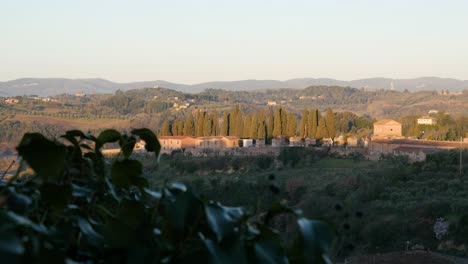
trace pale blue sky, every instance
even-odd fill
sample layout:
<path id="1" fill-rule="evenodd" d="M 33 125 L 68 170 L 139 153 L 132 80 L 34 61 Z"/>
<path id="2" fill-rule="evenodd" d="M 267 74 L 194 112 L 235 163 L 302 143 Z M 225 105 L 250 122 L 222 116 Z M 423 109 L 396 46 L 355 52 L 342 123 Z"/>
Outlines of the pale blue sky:
<path id="1" fill-rule="evenodd" d="M 435 1 L 425 0 L 340 0 L 304 1 L 244 0 L 229 1 L 219 0 L 168 1 L 66 0 L 0 0 L 0 81 L 30 77 L 103 78 L 121 82 L 154 80 L 158 79 L 188 84 L 216 80 L 262 79 L 286 79 L 304 77 L 326 77 L 347 80 L 372 77 L 409 78 L 425 76 L 435 76 L 468 79 L 468 1 L 444 0 Z"/>

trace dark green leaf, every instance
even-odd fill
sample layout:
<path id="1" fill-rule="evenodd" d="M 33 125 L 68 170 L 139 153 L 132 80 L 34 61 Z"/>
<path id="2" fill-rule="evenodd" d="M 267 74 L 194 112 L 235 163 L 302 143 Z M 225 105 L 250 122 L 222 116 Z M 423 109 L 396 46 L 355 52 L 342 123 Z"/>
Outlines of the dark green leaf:
<path id="1" fill-rule="evenodd" d="M 37 224 L 33 222 L 29 219 L 27 218 L 9 211 L 0 210 L 0 222 L 5 224 L 13 225 L 17 225 L 21 226 L 28 227 L 37 232 L 43 234 L 48 234 L 48 231 L 46 227 L 40 224 Z M 3 230 L 7 229 L 6 227 L 2 226 Z"/>
<path id="2" fill-rule="evenodd" d="M 25 250 L 23 244 L 18 236 L 12 231 L 1 231 L 0 234 L 0 256 L 1 256 L 5 253 L 16 255 L 20 255 L 24 253 Z"/>
<path id="3" fill-rule="evenodd" d="M 165 235 L 174 241 L 183 238 L 187 230 L 197 228 L 196 225 L 203 214 L 203 208 L 199 199 L 182 184 L 178 184 L 175 186 L 171 185 L 169 188 L 165 189 L 165 196 L 162 200 L 162 204 L 164 211 L 164 219 L 163 234 Z"/>
<path id="4" fill-rule="evenodd" d="M 118 219 L 130 227 L 135 227 L 143 223 L 145 219 L 146 214 L 145 213 L 145 209 L 142 203 L 138 202 L 139 201 L 128 200 L 124 199 L 126 200 L 123 200 L 119 207 L 118 212 Z"/>
<path id="5" fill-rule="evenodd" d="M 143 170 L 142 165 L 139 161 L 127 159 L 122 160 L 116 160 L 113 164 L 111 170 L 111 174 L 113 183 L 118 187 L 127 188 L 131 185 L 133 185 L 138 181 L 137 177 L 141 175 Z"/>
<path id="6" fill-rule="evenodd" d="M 72 193 L 73 197 L 89 197 L 89 196 L 92 192 L 92 190 L 88 188 L 79 186 L 75 184 L 72 184 Z"/>
<path id="7" fill-rule="evenodd" d="M 292 214 L 298 216 L 298 217 L 302 215 L 302 211 L 300 210 L 291 208 L 281 204 L 282 203 L 276 203 L 272 205 L 272 206 L 267 212 L 264 218 L 264 223 L 267 224 L 276 216 L 284 214 Z"/>
<path id="8" fill-rule="evenodd" d="M 80 229 L 80 230 L 85 237 L 87 241 L 91 244 L 96 246 L 101 244 L 103 238 L 100 234 L 96 232 L 89 222 L 89 221 L 81 217 L 78 217 L 77 222 Z"/>
<path id="9" fill-rule="evenodd" d="M 309 263 L 332 263 L 329 258 L 328 254 L 329 248 L 334 236 L 334 233 L 330 226 L 323 222 L 315 220 L 311 220 L 304 218 L 299 218 L 297 221 L 299 228 L 300 233 L 302 240 L 302 251 L 304 255 L 305 260 Z"/>
<path id="10" fill-rule="evenodd" d="M 119 144 L 122 152 L 125 158 L 129 158 L 133 151 L 136 143 L 136 139 L 133 137 L 129 137 L 125 135 L 123 135 L 119 141 Z"/>
<path id="11" fill-rule="evenodd" d="M 155 134 L 150 130 L 146 128 L 143 128 L 139 129 L 135 129 L 130 132 L 135 135 L 136 135 L 142 139 L 145 143 L 145 149 L 149 152 L 155 152 L 155 155 L 158 156 L 161 148 L 160 142 L 158 140 Z"/>
<path id="12" fill-rule="evenodd" d="M 228 263 L 236 264 L 247 263 L 246 252 L 244 242 L 243 240 L 235 240 L 234 242 L 227 245 L 223 245 L 204 237 L 201 233 L 200 236 L 205 245 L 206 246 L 211 257 L 211 263 L 220 264 L 230 264 Z"/>
<path id="13" fill-rule="evenodd" d="M 258 226 L 259 232 L 254 242 L 254 250 L 255 254 L 254 258 L 256 263 L 288 263 L 288 259 L 279 235 L 271 230 L 268 226 L 259 224 Z"/>
<path id="14" fill-rule="evenodd" d="M 83 132 L 79 130 L 70 130 L 66 132 L 66 135 L 74 137 L 85 138 L 85 136 Z"/>
<path id="15" fill-rule="evenodd" d="M 32 199 L 28 196 L 14 192 L 13 192 L 9 194 L 8 199 L 8 209 L 9 209 L 18 214 L 25 214 L 27 211 L 30 204 L 32 203 Z"/>
<path id="16" fill-rule="evenodd" d="M 107 129 L 100 133 L 97 139 L 97 143 L 98 143 L 96 146 L 98 150 L 103 145 L 106 143 L 116 142 L 120 139 L 121 135 L 117 130 L 113 129 Z"/>
<path id="17" fill-rule="evenodd" d="M 226 237 L 238 234 L 239 230 L 239 223 L 245 215 L 243 209 L 239 207 L 224 207 L 219 204 L 215 203 L 210 203 L 205 206 L 205 210 L 208 223 L 211 229 L 215 235 L 219 243 Z"/>
<path id="18" fill-rule="evenodd" d="M 39 176 L 49 180 L 58 180 L 65 166 L 65 156 L 66 150 L 65 146 L 49 140 L 39 133 L 26 133 L 23 137 L 17 149 L 18 153 L 31 167 Z"/>
<path id="19" fill-rule="evenodd" d="M 44 183 L 40 188 L 41 196 L 42 200 L 52 209 L 60 211 L 66 208 L 71 201 L 72 197 L 72 189 L 71 185 L 65 184 L 48 183 Z"/>
<path id="20" fill-rule="evenodd" d="M 105 182 L 109 192 L 114 199 L 115 201 L 120 202 L 121 200 L 120 196 L 116 194 L 118 193 L 116 191 L 113 184 L 109 181 L 108 177 L 105 177 Z"/>
<path id="21" fill-rule="evenodd" d="M 154 199 L 158 200 L 162 198 L 162 196 L 161 192 L 159 192 L 153 191 L 147 188 L 144 188 L 144 192 Z"/>

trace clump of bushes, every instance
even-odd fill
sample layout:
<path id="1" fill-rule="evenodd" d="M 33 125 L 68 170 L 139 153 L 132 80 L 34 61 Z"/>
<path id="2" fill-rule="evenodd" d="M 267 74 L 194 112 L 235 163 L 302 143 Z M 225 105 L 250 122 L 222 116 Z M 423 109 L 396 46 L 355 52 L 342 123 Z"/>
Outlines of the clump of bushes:
<path id="1" fill-rule="evenodd" d="M 300 211 L 289 208 L 281 204 L 273 204 L 270 210 L 263 213 L 264 218 L 252 217 L 241 207 L 227 207 L 194 194 L 190 187 L 179 183 L 165 184 L 157 189 L 149 189 L 148 181 L 142 175 L 142 164 L 130 156 L 138 138 L 146 142 L 146 150 L 155 154 L 154 163 L 158 159 L 160 145 L 155 135 L 149 129 L 135 129 L 129 134 L 122 134 L 115 130 L 104 130 L 98 137 L 75 130 L 66 132 L 59 140 L 51 140 L 38 133 L 26 133 L 16 149 L 23 162 L 18 172 L 11 180 L 0 182 L 0 259 L 6 263 L 36 263 L 40 262 L 67 263 L 79 262 L 94 263 L 197 263 L 329 263 L 328 250 L 332 241 L 333 232 L 327 224 L 316 220 L 305 219 Z M 272 219 L 284 213 L 294 216 L 298 234 L 294 243 L 284 244 L 280 235 L 270 224 Z M 106 143 L 118 143 L 122 152 L 109 165 L 100 150 Z M 20 176 L 28 166 L 34 171 L 33 175 Z"/>

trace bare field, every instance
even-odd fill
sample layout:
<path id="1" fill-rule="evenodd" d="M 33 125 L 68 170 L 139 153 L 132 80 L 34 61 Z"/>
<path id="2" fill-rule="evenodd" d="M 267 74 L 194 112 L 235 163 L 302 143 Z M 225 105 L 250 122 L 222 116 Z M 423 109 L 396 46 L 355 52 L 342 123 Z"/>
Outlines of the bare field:
<path id="1" fill-rule="evenodd" d="M 57 126 L 62 127 L 65 129 L 76 129 L 85 130 L 94 129 L 111 128 L 115 128 L 128 127 L 130 123 L 128 120 L 114 119 L 94 119 L 90 120 L 86 119 L 73 119 L 61 118 L 45 116 L 37 116 L 17 114 L 14 118 L 6 119 L 9 121 L 35 122 L 39 122 L 43 124 Z"/>

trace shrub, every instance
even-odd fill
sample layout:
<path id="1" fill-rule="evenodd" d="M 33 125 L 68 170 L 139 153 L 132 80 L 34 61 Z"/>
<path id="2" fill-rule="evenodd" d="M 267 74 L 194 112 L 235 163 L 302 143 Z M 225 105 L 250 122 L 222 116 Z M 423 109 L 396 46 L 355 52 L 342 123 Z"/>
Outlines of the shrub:
<path id="1" fill-rule="evenodd" d="M 7 263 L 68 262 L 107 263 L 181 263 L 197 261 L 203 263 L 210 261 L 216 263 L 263 263 L 267 262 L 284 263 L 330 263 L 327 253 L 332 239 L 333 233 L 325 223 L 304 218 L 302 213 L 279 204 L 274 204 L 264 215 L 264 219 L 252 218 L 242 207 L 227 207 L 196 195 L 189 187 L 179 183 L 167 184 L 156 190 L 148 189 L 148 182 L 142 175 L 143 165 L 130 157 L 138 137 L 146 142 L 145 150 L 155 153 L 155 163 L 161 146 L 154 134 L 148 129 L 135 129 L 128 135 L 111 129 L 103 131 L 97 138 L 77 130 L 69 131 L 58 140 L 50 140 L 38 133 L 26 133 L 17 148 L 22 159 L 34 171 L 34 175 L 19 177 L 24 169 L 20 169 L 12 180 L 0 182 L 0 259 Z M 297 238 L 294 243 L 286 245 L 270 223 L 272 218 L 285 213 L 296 216 Z M 100 150 L 105 143 L 118 142 L 121 152 L 108 168 Z"/>

